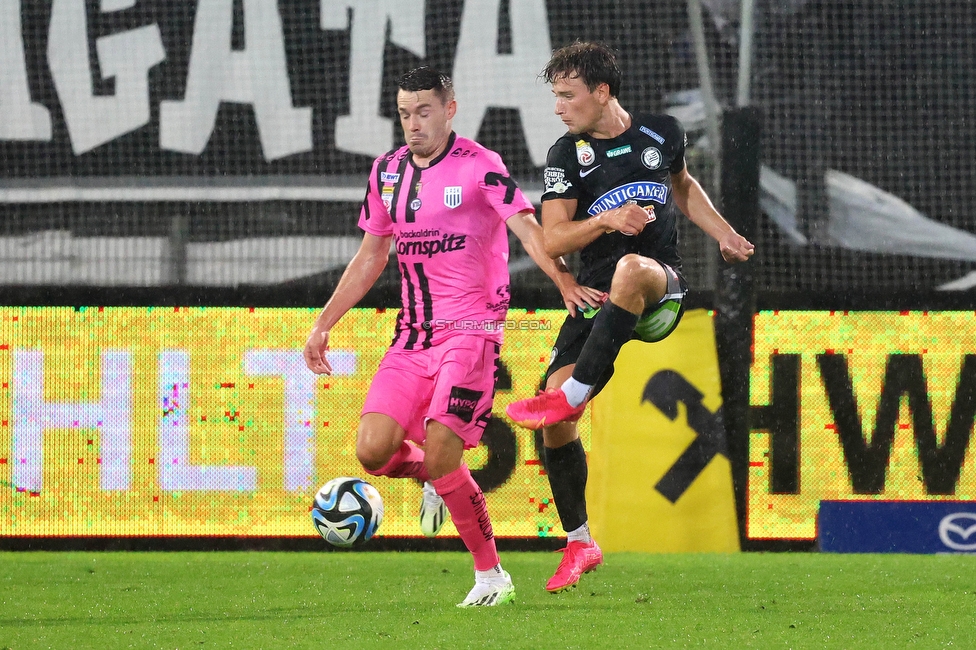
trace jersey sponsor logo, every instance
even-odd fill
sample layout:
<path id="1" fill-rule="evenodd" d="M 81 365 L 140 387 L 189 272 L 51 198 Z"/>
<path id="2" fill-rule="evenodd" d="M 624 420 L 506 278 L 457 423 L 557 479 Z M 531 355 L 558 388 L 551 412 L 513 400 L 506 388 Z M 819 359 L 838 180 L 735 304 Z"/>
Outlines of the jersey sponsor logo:
<path id="1" fill-rule="evenodd" d="M 565 169 L 550 167 L 545 169 L 544 174 L 544 183 L 545 187 L 544 192 L 554 192 L 558 194 L 564 193 L 573 185 L 565 180 Z"/>
<path id="2" fill-rule="evenodd" d="M 484 391 L 478 391 L 462 387 L 454 386 L 451 390 L 447 412 L 455 415 L 466 423 L 470 423 L 474 417 L 474 411 L 483 395 Z"/>
<path id="3" fill-rule="evenodd" d="M 596 155 L 594 150 L 588 142 L 584 140 L 580 140 L 576 142 L 577 152 L 577 158 L 580 165 L 587 166 L 591 165 L 595 161 Z"/>
<path id="4" fill-rule="evenodd" d="M 630 144 L 612 149 L 607 151 L 605 155 L 609 158 L 613 158 L 632 152 L 632 149 Z"/>
<path id="5" fill-rule="evenodd" d="M 419 210 L 422 206 L 422 202 L 420 198 L 415 198 L 410 202 L 409 206 L 411 210 L 415 211 Z"/>
<path id="6" fill-rule="evenodd" d="M 615 208 L 629 201 L 651 200 L 663 205 L 668 199 L 668 188 L 665 184 L 647 181 L 638 181 L 619 186 L 608 191 L 596 199 L 587 210 L 588 214 L 595 215 L 607 210 Z"/>
<path id="7" fill-rule="evenodd" d="M 456 158 L 476 157 L 478 152 L 475 150 L 467 149 L 463 149 L 459 147 L 453 150 L 450 154 L 451 157 Z"/>
<path id="8" fill-rule="evenodd" d="M 397 238 L 401 240 L 404 239 L 430 237 L 437 237 L 441 236 L 440 230 L 435 228 L 436 229 L 406 230 L 402 230 L 397 234 Z"/>
<path id="9" fill-rule="evenodd" d="M 547 192 L 557 183 L 563 182 L 565 178 L 565 170 L 557 167 L 547 167 L 544 171 L 544 184 Z"/>
<path id="10" fill-rule="evenodd" d="M 394 184 L 398 182 L 400 178 L 400 173 L 381 172 L 381 182 L 385 184 L 387 183 Z"/>
<path id="11" fill-rule="evenodd" d="M 596 166 L 584 171 L 585 170 L 580 170 L 579 174 L 580 178 L 584 178 L 592 172 L 601 167 L 601 165 L 596 165 Z"/>
<path id="12" fill-rule="evenodd" d="M 412 241 L 406 241 L 402 238 L 398 238 L 396 242 L 396 250 L 399 255 L 418 255 L 430 258 L 436 255 L 466 249 L 466 235 L 445 233 L 440 239 L 420 239 Z"/>
<path id="13" fill-rule="evenodd" d="M 500 285 L 495 291 L 499 298 L 498 302 L 486 301 L 486 309 L 493 311 L 507 312 L 510 304 L 510 284 Z"/>
<path id="14" fill-rule="evenodd" d="M 645 167 L 651 170 L 654 170 L 660 167 L 662 159 L 661 151 L 654 147 L 648 147 L 641 153 L 641 160 Z"/>
<path id="15" fill-rule="evenodd" d="M 641 125 L 639 128 L 640 131 L 655 140 L 660 144 L 664 144 L 665 140 L 664 138 L 654 131 L 645 126 Z"/>
<path id="16" fill-rule="evenodd" d="M 452 209 L 459 207 L 462 202 L 462 186 L 446 186 L 444 192 L 444 205 L 449 208 Z"/>

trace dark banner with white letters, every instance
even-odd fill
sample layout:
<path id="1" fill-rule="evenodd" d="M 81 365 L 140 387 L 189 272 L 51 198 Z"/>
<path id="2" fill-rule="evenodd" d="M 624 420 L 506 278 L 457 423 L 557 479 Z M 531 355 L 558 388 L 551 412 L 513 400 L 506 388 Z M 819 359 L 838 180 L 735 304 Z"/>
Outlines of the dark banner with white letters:
<path id="1" fill-rule="evenodd" d="M 460 135 L 475 137 L 503 153 L 513 173 L 531 173 L 544 164 L 548 147 L 564 130 L 553 113 L 550 89 L 537 77 L 553 49 L 581 37 L 607 39 L 622 52 L 622 61 L 647 61 L 649 54 L 664 62 L 667 46 L 663 35 L 670 15 L 681 16 L 661 5 L 658 28 L 623 29 L 643 12 L 635 5 L 610 9 L 609 3 L 568 3 L 557 7 L 543 0 L 201 0 L 177 3 L 158 0 L 52 0 L 48 2 L 5 2 L 0 6 L 0 178 L 91 176 L 232 176 L 275 174 L 357 175 L 368 171 L 371 159 L 403 143 L 394 116 L 396 81 L 400 74 L 423 63 L 453 74 L 460 109 L 453 125 Z M 630 98 L 644 103 L 652 98 L 659 103 L 667 75 L 634 74 Z M 606 15 L 597 16 L 601 4 L 607 4 Z"/>

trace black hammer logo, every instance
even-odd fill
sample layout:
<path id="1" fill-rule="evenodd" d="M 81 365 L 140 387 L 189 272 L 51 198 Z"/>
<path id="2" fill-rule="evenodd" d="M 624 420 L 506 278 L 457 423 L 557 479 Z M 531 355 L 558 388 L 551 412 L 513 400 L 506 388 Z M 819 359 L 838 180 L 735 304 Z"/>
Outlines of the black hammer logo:
<path id="1" fill-rule="evenodd" d="M 703 394 L 676 371 L 664 370 L 657 373 L 649 379 L 642 394 L 641 403 L 649 401 L 670 419 L 675 420 L 678 415 L 678 403 L 685 403 L 688 426 L 696 432 L 697 436 L 655 486 L 656 490 L 674 504 L 697 478 L 717 453 L 728 457 L 726 436 L 720 407 L 714 414 L 702 404 Z"/>

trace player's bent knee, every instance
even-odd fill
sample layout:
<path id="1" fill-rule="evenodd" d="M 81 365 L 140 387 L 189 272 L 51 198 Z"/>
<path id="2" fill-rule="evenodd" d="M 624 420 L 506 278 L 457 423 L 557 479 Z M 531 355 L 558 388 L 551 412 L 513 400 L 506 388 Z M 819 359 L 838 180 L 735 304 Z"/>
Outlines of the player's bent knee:
<path id="1" fill-rule="evenodd" d="M 371 452 L 371 450 L 363 450 L 357 447 L 357 457 L 364 470 L 371 473 L 379 472 L 389 461 L 390 457 L 384 457 Z"/>
<path id="2" fill-rule="evenodd" d="M 648 286 L 656 282 L 658 274 L 663 277 L 663 269 L 657 264 L 636 254 L 627 254 L 617 262 L 612 280 L 612 288 L 617 291 L 638 294 L 643 294 Z"/>
<path id="3" fill-rule="evenodd" d="M 366 441 L 362 436 L 357 441 L 356 450 L 357 458 L 364 469 L 368 472 L 375 472 L 383 468 L 391 459 L 395 450 L 384 444 L 382 445 Z"/>
<path id="4" fill-rule="evenodd" d="M 653 303 L 663 297 L 667 286 L 667 276 L 661 264 L 652 259 L 633 254 L 628 254 L 621 258 L 617 263 L 611 286 L 611 299 L 615 296 L 622 301 L 627 301 L 631 299 L 641 299 Z"/>

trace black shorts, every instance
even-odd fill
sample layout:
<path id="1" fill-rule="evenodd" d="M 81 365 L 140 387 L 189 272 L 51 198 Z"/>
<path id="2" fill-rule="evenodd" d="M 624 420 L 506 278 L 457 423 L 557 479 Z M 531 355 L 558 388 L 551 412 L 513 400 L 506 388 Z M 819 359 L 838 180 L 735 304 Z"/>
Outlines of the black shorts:
<path id="1" fill-rule="evenodd" d="M 662 340 L 672 333 L 679 323 L 684 312 L 683 299 L 687 292 L 687 285 L 680 273 L 660 261 L 668 276 L 667 292 L 660 302 L 647 308 L 640 317 L 630 340 L 649 342 L 656 342 Z M 545 378 L 546 383 L 553 373 L 565 366 L 575 364 L 592 329 L 598 308 L 585 316 L 567 317 L 558 334 L 550 359 Z M 591 400 L 603 389 L 614 373 L 614 366 L 611 362 L 595 385 L 590 397 Z"/>

